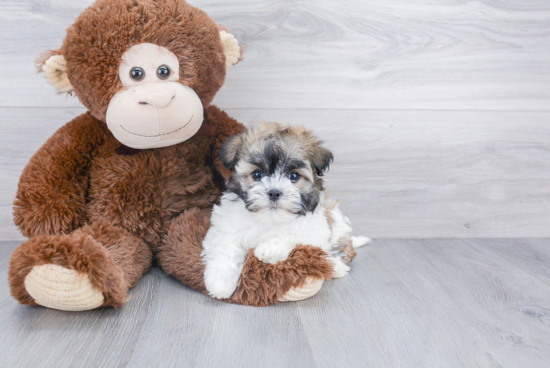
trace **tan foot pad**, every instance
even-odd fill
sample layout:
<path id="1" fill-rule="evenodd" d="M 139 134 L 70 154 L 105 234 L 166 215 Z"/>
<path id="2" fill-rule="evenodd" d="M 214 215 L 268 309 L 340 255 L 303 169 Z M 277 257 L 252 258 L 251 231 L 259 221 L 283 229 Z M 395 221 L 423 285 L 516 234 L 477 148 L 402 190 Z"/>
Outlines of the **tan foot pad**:
<path id="1" fill-rule="evenodd" d="M 37 304 L 54 309 L 69 311 L 78 311 L 94 309 L 102 305 L 104 301 L 104 296 L 91 282 L 88 275 L 80 274 L 76 271 L 56 265 L 46 264 L 48 265 L 35 266 L 25 278 L 25 287 L 27 291 L 34 299 Z"/>
<path id="2" fill-rule="evenodd" d="M 321 288 L 323 284 L 324 280 L 316 278 L 308 277 L 304 284 L 301 288 L 297 288 L 293 287 L 278 301 L 282 302 L 293 301 L 298 301 L 306 299 L 311 297 L 315 295 Z"/>

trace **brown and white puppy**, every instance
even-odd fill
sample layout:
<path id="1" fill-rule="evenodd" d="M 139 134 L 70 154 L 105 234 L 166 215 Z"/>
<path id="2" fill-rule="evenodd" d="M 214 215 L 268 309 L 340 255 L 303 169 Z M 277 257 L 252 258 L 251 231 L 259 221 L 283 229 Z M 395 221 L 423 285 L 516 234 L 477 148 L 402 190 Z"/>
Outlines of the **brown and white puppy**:
<path id="1" fill-rule="evenodd" d="M 222 161 L 232 173 L 227 186 L 227 192 L 223 194 L 220 205 L 214 207 L 211 221 L 212 225 L 204 239 L 202 255 L 205 263 L 205 285 L 211 296 L 218 298 L 229 298 L 235 291 L 248 250 L 254 248 L 254 254 L 261 261 L 273 264 L 285 260 L 297 244 L 308 244 L 319 247 L 328 253 L 334 267 L 334 277 L 344 277 L 349 271 L 348 263 L 355 254 L 352 248 L 366 244 L 370 239 L 363 237 L 353 237 L 350 222 L 340 211 L 334 201 L 329 201 L 324 192 L 322 176 L 333 160 L 333 156 L 311 132 L 302 127 L 294 127 L 265 123 L 228 140 L 221 148 Z"/>

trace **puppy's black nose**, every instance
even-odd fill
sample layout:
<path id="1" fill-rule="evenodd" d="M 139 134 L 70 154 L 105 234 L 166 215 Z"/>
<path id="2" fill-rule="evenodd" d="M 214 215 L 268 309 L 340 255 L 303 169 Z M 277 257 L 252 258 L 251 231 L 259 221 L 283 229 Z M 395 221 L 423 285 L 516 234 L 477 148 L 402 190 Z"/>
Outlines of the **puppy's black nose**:
<path id="1" fill-rule="evenodd" d="M 281 194 L 282 194 L 281 191 L 274 189 L 273 189 L 268 192 L 268 196 L 269 195 L 271 201 L 277 201 Z"/>

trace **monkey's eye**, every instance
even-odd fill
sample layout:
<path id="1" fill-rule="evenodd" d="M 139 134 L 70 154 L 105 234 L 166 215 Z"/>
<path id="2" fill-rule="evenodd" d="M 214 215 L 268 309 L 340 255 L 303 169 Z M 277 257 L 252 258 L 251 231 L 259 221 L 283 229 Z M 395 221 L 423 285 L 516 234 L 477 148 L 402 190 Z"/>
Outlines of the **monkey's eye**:
<path id="1" fill-rule="evenodd" d="M 300 176 L 297 172 L 291 172 L 289 176 L 289 180 L 290 179 L 292 183 L 296 183 L 299 180 Z"/>
<path id="2" fill-rule="evenodd" d="M 262 178 L 262 174 L 260 170 L 255 170 L 252 174 L 252 178 L 256 181 L 260 181 Z"/>
<path id="3" fill-rule="evenodd" d="M 170 75 L 170 69 L 169 67 L 165 65 L 162 65 L 158 67 L 157 71 L 157 75 L 159 79 L 167 79 Z"/>
<path id="4" fill-rule="evenodd" d="M 145 71 L 140 67 L 135 67 L 130 70 L 130 77 L 135 80 L 138 81 L 142 80 L 143 79 L 145 75 Z"/>

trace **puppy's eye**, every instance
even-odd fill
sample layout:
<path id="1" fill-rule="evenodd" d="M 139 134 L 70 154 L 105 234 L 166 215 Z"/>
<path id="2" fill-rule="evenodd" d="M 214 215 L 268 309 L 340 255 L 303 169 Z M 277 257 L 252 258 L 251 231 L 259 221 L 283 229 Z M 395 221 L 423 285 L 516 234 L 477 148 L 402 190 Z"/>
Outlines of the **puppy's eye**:
<path id="1" fill-rule="evenodd" d="M 289 180 L 290 179 L 292 183 L 296 183 L 299 180 L 300 176 L 297 172 L 291 172 L 289 176 Z"/>
<path id="2" fill-rule="evenodd" d="M 145 74 L 144 70 L 140 67 L 135 67 L 130 70 L 130 77 L 135 80 L 138 81 L 142 80 L 144 78 Z"/>
<path id="3" fill-rule="evenodd" d="M 157 75 L 159 79 L 167 79 L 170 75 L 170 69 L 169 67 L 165 65 L 162 65 L 158 67 L 157 71 Z"/>
<path id="4" fill-rule="evenodd" d="M 256 181 L 258 181 L 262 179 L 262 174 L 260 170 L 257 170 L 252 173 L 252 178 Z"/>

